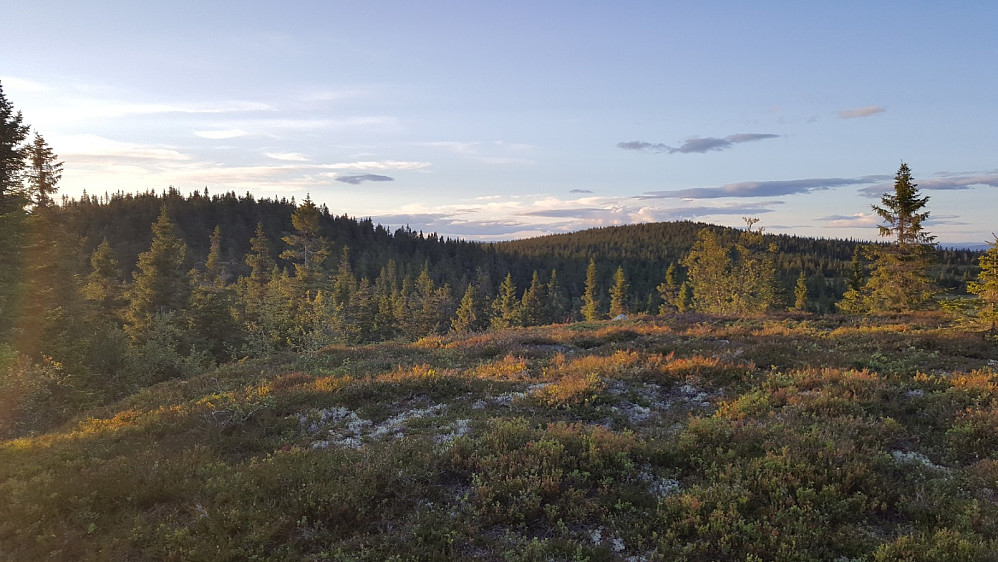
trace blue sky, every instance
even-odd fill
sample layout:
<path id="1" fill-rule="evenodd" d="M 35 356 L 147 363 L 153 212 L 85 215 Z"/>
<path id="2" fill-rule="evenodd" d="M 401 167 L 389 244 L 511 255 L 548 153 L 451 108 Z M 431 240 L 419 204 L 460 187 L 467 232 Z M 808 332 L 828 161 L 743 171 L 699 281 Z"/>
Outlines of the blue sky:
<path id="1" fill-rule="evenodd" d="M 64 2 L 14 0 L 0 20 L 0 77 L 6 96 L 65 161 L 61 193 L 72 195 L 167 188 L 302 198 L 306 193 L 335 212 L 457 237 L 496 240 L 638 222 L 691 219 L 740 227 L 744 215 L 758 217 L 769 232 L 840 238 L 875 239 L 877 221 L 870 208 L 887 189 L 902 159 L 909 164 L 933 214 L 927 229 L 945 243 L 985 243 L 998 228 L 998 5 L 990 2 L 473 2 L 354 1 L 350 2 Z"/>

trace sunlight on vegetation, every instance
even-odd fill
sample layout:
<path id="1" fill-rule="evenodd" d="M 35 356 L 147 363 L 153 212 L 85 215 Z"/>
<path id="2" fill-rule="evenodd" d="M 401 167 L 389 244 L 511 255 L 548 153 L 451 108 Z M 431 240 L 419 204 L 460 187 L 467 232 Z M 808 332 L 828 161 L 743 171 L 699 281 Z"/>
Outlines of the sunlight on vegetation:
<path id="1" fill-rule="evenodd" d="M 984 560 L 998 552 L 998 351 L 995 345 L 995 246 L 984 253 L 936 249 L 922 227 L 929 214 L 905 163 L 876 211 L 888 243 L 875 245 L 768 235 L 749 217 L 743 231 L 687 222 L 610 228 L 488 246 L 336 216 L 307 196 L 302 202 L 177 192 L 108 195 L 54 203 L 62 165 L 40 134 L 26 145 L 28 128 L 0 91 L 1 164 L 0 211 L 0 559 L 20 560 Z"/>

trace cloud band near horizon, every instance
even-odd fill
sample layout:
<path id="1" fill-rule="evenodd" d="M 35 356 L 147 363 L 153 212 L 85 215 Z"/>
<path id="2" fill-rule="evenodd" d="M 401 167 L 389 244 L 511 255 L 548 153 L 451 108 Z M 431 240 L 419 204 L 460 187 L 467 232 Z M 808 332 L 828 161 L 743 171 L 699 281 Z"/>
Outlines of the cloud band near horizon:
<path id="1" fill-rule="evenodd" d="M 661 143 L 651 143 L 643 141 L 632 141 L 620 142 L 616 145 L 621 149 L 646 152 L 675 154 L 702 153 L 731 149 L 736 144 L 775 138 L 779 139 L 780 135 L 768 133 L 738 133 L 723 138 L 711 137 L 693 137 L 686 139 L 682 145 L 674 147 Z"/>

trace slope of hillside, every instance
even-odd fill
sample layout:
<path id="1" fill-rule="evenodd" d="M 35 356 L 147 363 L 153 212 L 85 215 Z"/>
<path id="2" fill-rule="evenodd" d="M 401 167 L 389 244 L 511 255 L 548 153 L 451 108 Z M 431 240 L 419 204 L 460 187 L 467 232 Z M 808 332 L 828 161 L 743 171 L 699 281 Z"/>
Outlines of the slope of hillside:
<path id="1" fill-rule="evenodd" d="M 731 319 L 690 315 L 532 328 L 459 337 L 430 337 L 411 343 L 327 347 L 315 353 L 235 363 L 192 379 L 166 381 L 47 433 L 0 443 L 0 559 L 312 560 L 335 559 L 635 560 L 982 559 L 998 550 L 998 401 L 998 350 L 975 334 L 944 326 L 939 316 L 862 319 L 796 317 Z"/>

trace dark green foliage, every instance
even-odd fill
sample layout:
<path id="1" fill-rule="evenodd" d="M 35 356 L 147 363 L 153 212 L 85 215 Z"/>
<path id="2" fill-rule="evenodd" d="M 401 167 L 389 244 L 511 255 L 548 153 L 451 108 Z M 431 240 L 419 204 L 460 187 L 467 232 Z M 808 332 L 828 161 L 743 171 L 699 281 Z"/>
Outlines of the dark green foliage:
<path id="1" fill-rule="evenodd" d="M 591 321 L 600 318 L 597 284 L 597 273 L 595 261 L 592 257 L 586 270 L 585 285 L 585 290 L 582 297 L 582 304 L 581 313 L 584 320 Z"/>
<path id="2" fill-rule="evenodd" d="M 520 303 L 517 297 L 517 290 L 512 278 L 511 274 L 507 274 L 492 304 L 492 316 L 491 327 L 495 329 L 501 329 L 519 325 L 522 318 Z"/>
<path id="3" fill-rule="evenodd" d="M 20 312 L 20 300 L 24 289 L 22 283 L 26 221 L 24 209 L 28 202 L 21 185 L 21 174 L 24 164 L 24 143 L 30 128 L 23 123 L 22 115 L 5 96 L 0 83 L 0 241 L 0 326 L 0 343 L 8 340 L 13 324 Z"/>
<path id="4" fill-rule="evenodd" d="M 806 276 L 802 270 L 795 287 L 794 292 L 795 301 L 794 304 L 794 309 L 798 311 L 806 311 L 808 307 L 808 289 L 806 281 L 807 281 Z"/>
<path id="5" fill-rule="evenodd" d="M 0 216 L 23 207 L 18 203 L 24 199 L 21 182 L 21 174 L 24 164 L 24 157 L 26 148 L 22 144 L 27 137 L 30 128 L 23 122 L 23 117 L 20 111 L 15 111 L 13 104 L 5 97 L 0 83 Z"/>
<path id="6" fill-rule="evenodd" d="M 873 209 L 886 223 L 879 226 L 880 235 L 891 239 L 891 244 L 871 246 L 871 253 L 874 260 L 873 273 L 862 291 L 865 308 L 872 312 L 884 312 L 916 310 L 931 305 L 932 299 L 939 291 L 937 284 L 929 276 L 929 270 L 934 258 L 934 237 L 925 232 L 922 223 L 928 219 L 930 213 L 923 210 L 929 197 L 921 197 L 907 165 L 903 161 L 895 177 L 894 193 L 883 194 L 882 207 L 874 205 Z"/>
<path id="7" fill-rule="evenodd" d="M 190 290 L 188 273 L 184 266 L 187 248 L 164 206 L 157 220 L 152 226 L 153 240 L 148 250 L 138 256 L 138 269 L 133 275 L 134 281 L 129 294 L 130 304 L 128 314 L 128 319 L 135 338 L 142 339 L 143 331 L 151 325 L 153 317 L 160 315 L 167 315 L 185 308 L 188 301 Z"/>
<path id="8" fill-rule="evenodd" d="M 52 206 L 53 202 L 52 196 L 58 191 L 58 183 L 61 178 L 63 163 L 58 161 L 54 152 L 40 134 L 36 133 L 33 142 L 29 144 L 26 150 L 28 164 L 26 174 L 26 193 L 36 208 Z"/>
<path id="9" fill-rule="evenodd" d="M 994 335 L 998 330 L 998 235 L 991 244 L 988 250 L 980 256 L 979 261 L 980 272 L 976 281 L 968 282 L 967 291 L 977 296 L 976 319 L 978 324 L 987 329 Z"/>
<path id="10" fill-rule="evenodd" d="M 734 243 L 723 240 L 713 231 L 705 229 L 700 232 L 696 243 L 684 261 L 693 297 L 693 307 L 698 311 L 716 314 L 758 314 L 776 306 L 776 272 L 774 263 L 775 247 L 763 248 L 764 240 L 761 232 L 751 230 L 756 220 L 747 218 L 748 228 L 740 233 L 738 240 Z"/>
<path id="11" fill-rule="evenodd" d="M 609 314 L 611 318 L 628 313 L 628 293 L 629 287 L 622 267 L 618 267 L 614 275 L 614 283 L 610 290 L 610 303 Z"/>

